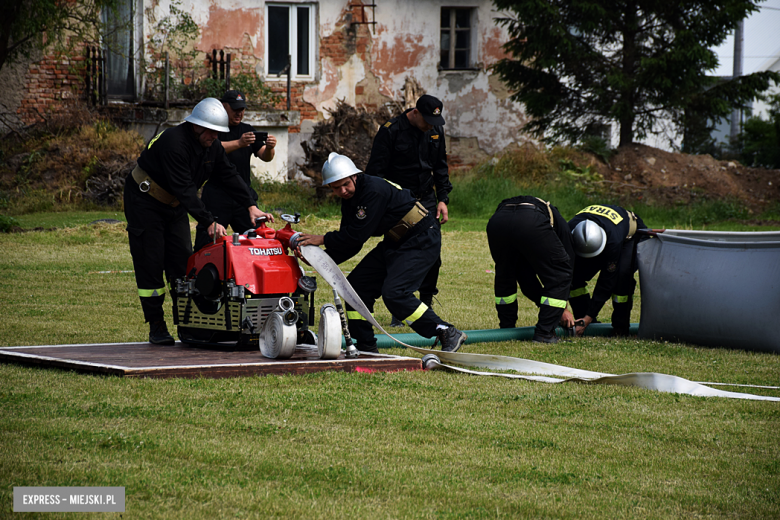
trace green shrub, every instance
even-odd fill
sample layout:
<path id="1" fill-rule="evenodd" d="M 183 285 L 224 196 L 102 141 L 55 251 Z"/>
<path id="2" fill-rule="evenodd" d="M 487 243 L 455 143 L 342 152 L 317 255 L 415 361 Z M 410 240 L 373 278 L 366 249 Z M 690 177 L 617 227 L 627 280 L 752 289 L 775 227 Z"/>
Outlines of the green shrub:
<path id="1" fill-rule="evenodd" d="M 247 98 L 249 105 L 253 107 L 268 107 L 278 103 L 281 99 L 278 95 L 274 94 L 270 88 L 264 84 L 258 76 L 254 74 L 239 73 L 231 77 L 231 82 L 230 89 L 241 91 Z M 226 82 L 221 79 L 216 79 L 212 77 L 208 77 L 198 81 L 198 87 L 201 92 L 201 97 L 213 97 L 218 99 L 222 97 L 226 90 Z"/>
<path id="2" fill-rule="evenodd" d="M 10 231 L 14 227 L 20 227 L 19 221 L 12 217 L 7 216 L 0 214 L 0 232 L 6 233 Z"/>
<path id="3" fill-rule="evenodd" d="M 609 161 L 614 155 L 616 151 L 610 147 L 607 141 L 602 137 L 590 135 L 583 138 L 578 148 L 584 151 L 592 154 L 600 158 L 603 162 L 608 163 Z"/>

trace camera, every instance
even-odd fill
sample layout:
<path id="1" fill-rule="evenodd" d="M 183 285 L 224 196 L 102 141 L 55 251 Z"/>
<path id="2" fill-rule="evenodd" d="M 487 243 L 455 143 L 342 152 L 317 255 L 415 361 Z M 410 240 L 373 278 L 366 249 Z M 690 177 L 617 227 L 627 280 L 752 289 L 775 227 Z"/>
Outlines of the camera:
<path id="1" fill-rule="evenodd" d="M 256 131 L 254 132 L 253 132 L 255 136 L 256 142 L 263 143 L 265 143 L 268 137 L 268 132 L 262 132 Z"/>

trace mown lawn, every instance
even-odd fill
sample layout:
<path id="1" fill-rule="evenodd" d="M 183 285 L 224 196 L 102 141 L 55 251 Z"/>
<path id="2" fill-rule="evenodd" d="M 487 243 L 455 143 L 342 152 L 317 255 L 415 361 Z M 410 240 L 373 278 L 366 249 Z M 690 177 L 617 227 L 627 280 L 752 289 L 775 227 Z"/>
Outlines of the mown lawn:
<path id="1" fill-rule="evenodd" d="M 208 380 L 130 380 L 0 363 L 0 511 L 0 515 L 24 518 L 35 514 L 12 514 L 13 486 L 125 486 L 126 514 L 130 518 L 765 518 L 780 518 L 780 408 L 777 403 L 682 396 L 614 386 L 558 385 L 459 375 L 440 371 L 363 374 L 335 373 Z M 148 331 L 142 321 L 123 224 L 80 225 L 71 228 L 0 236 L 3 257 L 0 261 L 0 345 L 19 345 L 144 341 Z M 467 344 L 463 351 L 500 354 L 613 373 L 651 371 L 677 375 L 692 380 L 780 386 L 780 356 L 631 339 L 583 338 L 552 346 L 521 342 Z M 437 312 L 465 330 L 497 327 L 492 292 L 492 262 L 480 226 L 454 227 L 444 233 L 444 262 Z M 310 217 L 298 228 L 310 231 L 334 229 L 338 222 Z M 523 299 L 519 325 L 533 325 L 536 308 Z M 320 278 L 317 304 L 330 301 L 330 292 Z M 381 304 L 376 307 L 379 322 L 389 323 L 390 316 Z M 749 389 L 753 393 L 780 395 L 776 390 Z M 400 348 L 388 353 L 417 355 Z"/>

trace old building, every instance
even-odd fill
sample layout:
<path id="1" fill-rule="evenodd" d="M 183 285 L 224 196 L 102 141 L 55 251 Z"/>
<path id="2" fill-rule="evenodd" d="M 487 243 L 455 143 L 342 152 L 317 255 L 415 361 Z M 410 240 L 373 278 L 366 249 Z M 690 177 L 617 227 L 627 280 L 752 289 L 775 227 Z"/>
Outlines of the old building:
<path id="1" fill-rule="evenodd" d="M 112 106 L 149 106 L 155 92 L 159 95 L 163 50 L 170 52 L 170 81 L 188 86 L 208 74 L 209 58 L 215 49 L 231 54 L 231 73 L 256 73 L 280 98 L 275 111 L 252 111 L 244 119 L 275 134 L 280 142 L 275 162 L 259 165 L 259 170 L 278 180 L 293 172 L 303 156 L 300 143 L 310 137 L 314 124 L 328 116 L 338 100 L 370 109 L 403 97 L 406 78 L 414 78 L 425 91 L 444 101 L 450 162 L 455 167 L 469 166 L 527 139 L 520 131 L 526 119 L 521 106 L 509 100 L 509 93 L 489 67 L 504 56 L 502 45 L 507 39 L 506 31 L 495 21 L 501 16 L 489 0 L 374 0 L 335 0 L 271 2 L 239 0 L 218 3 L 199 0 L 125 0 L 121 17 L 128 22 L 113 37 L 114 44 L 106 62 L 108 104 Z M 68 99 L 86 99 L 83 78 L 75 71 L 82 54 L 65 57 L 47 54 L 17 70 L 16 92 L 4 94 L 6 110 L 24 124 L 34 121 L 38 114 L 55 110 Z M 150 136 L 159 128 L 143 111 L 135 110 L 137 127 Z M 177 124 L 188 111 L 185 107 L 167 110 L 167 125 Z M 197 25 L 195 33 L 182 22 L 182 14 Z M 289 110 L 287 66 L 289 56 Z"/>

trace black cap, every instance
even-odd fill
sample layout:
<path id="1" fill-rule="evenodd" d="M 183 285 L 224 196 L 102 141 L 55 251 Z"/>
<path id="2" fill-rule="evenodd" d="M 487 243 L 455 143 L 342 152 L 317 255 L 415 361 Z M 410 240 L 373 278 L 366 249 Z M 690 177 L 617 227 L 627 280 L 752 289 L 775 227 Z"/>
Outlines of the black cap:
<path id="1" fill-rule="evenodd" d="M 438 98 L 426 94 L 422 96 L 417 100 L 416 109 L 420 112 L 427 123 L 436 126 L 441 126 L 445 124 L 445 121 L 441 114 L 443 106 L 442 102 Z"/>
<path id="2" fill-rule="evenodd" d="M 228 90 L 223 96 L 220 100 L 221 102 L 228 103 L 231 108 L 235 110 L 241 109 L 247 107 L 245 97 L 241 91 L 235 90 Z"/>

